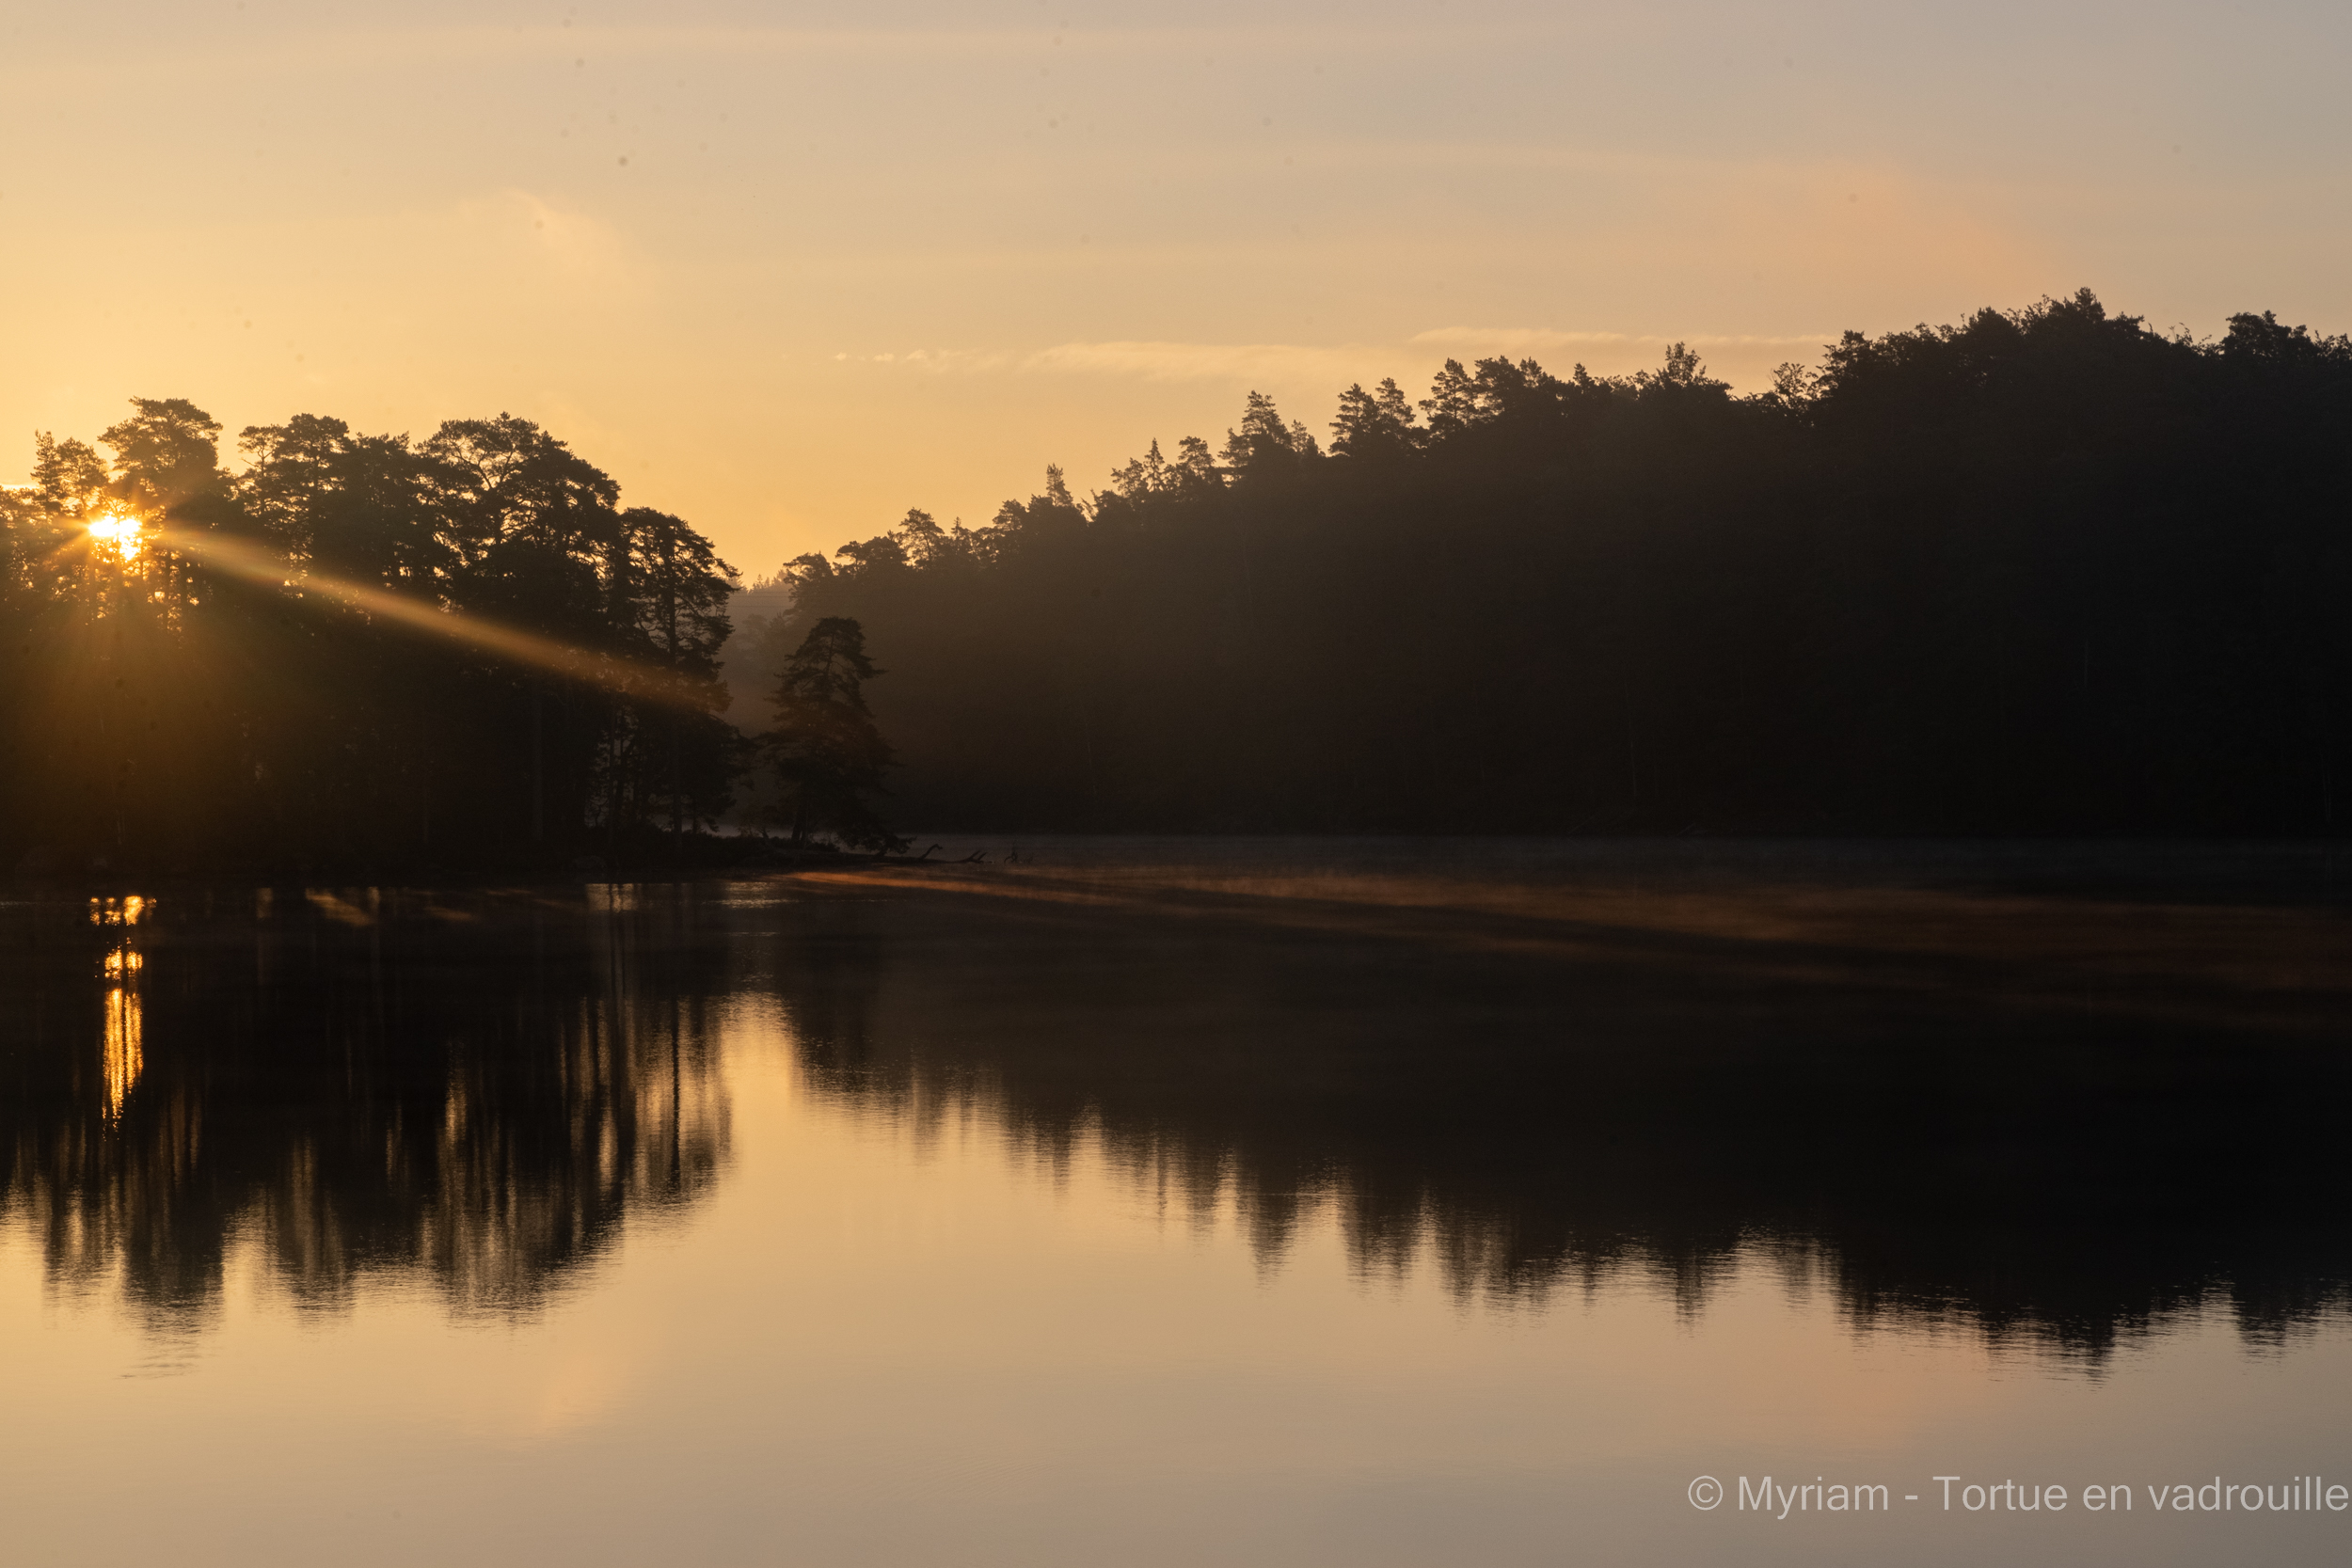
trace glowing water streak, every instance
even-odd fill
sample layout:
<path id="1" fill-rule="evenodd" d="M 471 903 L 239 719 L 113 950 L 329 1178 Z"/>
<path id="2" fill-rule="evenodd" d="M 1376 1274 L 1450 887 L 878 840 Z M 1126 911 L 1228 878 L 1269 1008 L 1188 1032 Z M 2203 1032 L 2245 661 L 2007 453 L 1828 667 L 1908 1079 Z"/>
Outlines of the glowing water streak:
<path id="1" fill-rule="evenodd" d="M 109 1123 L 120 1120 L 128 1097 L 143 1070 L 143 1006 L 135 986 L 126 983 L 110 986 L 105 994 L 102 1048 L 102 1073 L 105 1118 Z M 126 966 L 119 972 L 126 981 L 136 966 Z"/>
<path id="2" fill-rule="evenodd" d="M 575 680 L 604 686 L 644 701 L 697 711 L 709 711 L 710 703 L 671 670 L 585 648 L 392 593 L 373 585 L 319 573 L 288 578 L 286 562 L 265 550 L 229 536 L 171 530 L 159 542 L 218 571 L 268 586 L 319 594 L 369 615 Z"/>
<path id="3" fill-rule="evenodd" d="M 143 1004 L 136 987 L 144 958 L 132 944 L 131 927 L 136 927 L 154 909 L 153 899 L 133 894 L 120 897 L 90 897 L 87 911 L 92 926 L 124 927 L 99 967 L 107 988 L 104 995 L 101 1047 L 101 1070 L 104 1118 L 110 1123 L 120 1120 L 129 1095 L 143 1071 Z"/>

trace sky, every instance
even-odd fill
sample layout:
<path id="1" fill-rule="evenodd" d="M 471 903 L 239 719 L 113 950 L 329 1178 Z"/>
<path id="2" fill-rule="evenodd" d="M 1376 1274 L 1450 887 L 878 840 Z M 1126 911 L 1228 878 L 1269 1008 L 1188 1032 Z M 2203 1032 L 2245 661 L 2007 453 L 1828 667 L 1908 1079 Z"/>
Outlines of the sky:
<path id="1" fill-rule="evenodd" d="M 1442 360 L 1504 354 L 1607 375 L 1655 366 L 1677 339 L 1741 390 L 1852 329 L 1879 333 L 2091 287 L 2113 309 L 2212 337 L 2233 310 L 2266 309 L 2330 334 L 2352 327 L 2352 6 L 2311 4 L 1589 3 L 1087 4 L 1073 0 L 857 5 L 153 0 L 133 4 L 0 3 L 0 483 L 24 480 L 37 429 L 93 438 L 137 396 L 190 398 L 234 432 L 309 411 L 421 437 L 442 420 L 511 412 L 541 422 L 622 483 L 625 500 L 686 515 L 751 579 L 796 554 L 885 531 L 912 506 L 977 525 L 1060 464 L 1082 495 L 1153 439 L 1222 436 L 1253 388 L 1323 434 L 1343 387 L 1391 375 L 1419 396 Z"/>

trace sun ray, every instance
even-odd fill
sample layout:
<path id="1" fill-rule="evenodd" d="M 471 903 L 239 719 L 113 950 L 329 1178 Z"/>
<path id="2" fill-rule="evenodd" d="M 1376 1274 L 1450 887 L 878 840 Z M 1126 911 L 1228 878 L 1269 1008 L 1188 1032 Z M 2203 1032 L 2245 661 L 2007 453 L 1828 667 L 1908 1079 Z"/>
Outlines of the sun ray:
<path id="1" fill-rule="evenodd" d="M 708 701 L 676 671 L 603 651 L 585 648 L 333 575 L 313 573 L 291 579 L 286 562 L 263 549 L 230 536 L 175 530 L 161 535 L 158 542 L 212 568 L 268 587 L 295 587 L 328 597 L 358 611 L 432 636 L 473 647 L 568 679 L 602 686 L 647 702 L 696 711 L 708 711 Z"/>

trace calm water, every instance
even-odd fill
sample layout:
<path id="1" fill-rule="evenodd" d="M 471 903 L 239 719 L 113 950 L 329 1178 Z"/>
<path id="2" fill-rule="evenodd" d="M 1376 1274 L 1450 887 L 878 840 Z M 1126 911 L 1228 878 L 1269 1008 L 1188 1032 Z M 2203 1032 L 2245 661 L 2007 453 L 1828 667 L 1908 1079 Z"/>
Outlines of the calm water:
<path id="1" fill-rule="evenodd" d="M 0 1506 L 10 1561 L 59 1563 L 1339 1564 L 1834 1562 L 2314 1562 L 2352 1547 L 2352 1511 L 2245 1512 L 2244 1485 L 2352 1484 L 2351 923 L 2321 853 L 1045 843 L 1021 862 L 730 883 L 457 892 L 160 887 L 103 900 L 21 889 L 0 906 Z M 1837 1484 L 1885 1487 L 1886 1511 L 1815 1512 Z M 1765 1477 L 1822 1489 L 1769 1513 L 1741 1501 Z M 2131 1509 L 2086 1507 L 2088 1485 L 2130 1487 Z"/>

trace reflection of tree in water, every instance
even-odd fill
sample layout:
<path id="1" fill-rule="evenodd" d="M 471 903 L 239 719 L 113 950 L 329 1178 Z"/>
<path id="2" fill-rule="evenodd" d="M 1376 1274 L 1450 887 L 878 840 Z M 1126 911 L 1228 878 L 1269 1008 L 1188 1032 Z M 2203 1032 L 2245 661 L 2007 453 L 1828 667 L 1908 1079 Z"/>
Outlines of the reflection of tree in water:
<path id="1" fill-rule="evenodd" d="M 168 896 L 132 931 L 50 908 L 0 916 L 0 1200 L 37 1228 L 56 1280 L 87 1285 L 115 1275 L 161 1321 L 215 1302 L 231 1244 L 247 1238 L 300 1301 L 344 1304 L 371 1269 L 423 1270 L 461 1309 L 522 1310 L 613 1237 L 624 1213 L 691 1201 L 724 1160 L 729 1131 L 713 1044 L 715 998 L 767 990 L 783 1000 L 817 1091 L 928 1135 L 977 1113 L 1054 1168 L 1098 1146 L 1136 1187 L 1199 1223 L 1231 1203 L 1269 1264 L 1327 1210 L 1367 1275 L 1431 1263 L 1462 1296 L 1510 1300 L 1638 1278 L 1698 1311 L 1737 1265 L 1770 1262 L 1862 1324 L 1945 1323 L 2091 1357 L 2175 1313 L 2220 1306 L 2255 1342 L 2278 1342 L 2344 1305 L 2352 1276 L 2352 1173 L 2341 1162 L 2352 1074 L 2315 1023 L 2138 1022 L 1811 954 L 1812 974 L 1742 974 L 1696 954 L 1639 964 L 1542 962 L 1496 948 L 1195 918 L 888 895 L 731 903 L 658 898 L 612 911 L 575 899 L 278 896 L 273 909 Z"/>
<path id="2" fill-rule="evenodd" d="M 344 1306 L 370 1270 L 423 1269 L 460 1310 L 528 1310 L 566 1269 L 596 1255 L 629 1211 L 689 1202 L 710 1182 L 727 1148 L 727 1108 L 715 1069 L 708 947 L 691 942 L 671 908 L 605 911 L 581 901 L 287 894 L 163 897 L 135 931 L 79 924 L 56 908 L 22 911 L 8 924 L 9 1030 L 0 1136 L 7 1200 L 38 1229 L 53 1280 L 86 1288 L 119 1270 L 131 1298 L 161 1322 L 203 1312 L 218 1297 L 228 1251 L 242 1237 L 258 1242 L 277 1279 L 307 1306 Z M 126 1079 L 125 1016 L 139 1057 Z"/>
<path id="3" fill-rule="evenodd" d="M 2352 1069 L 2294 1032 L 2122 1022 L 1858 969 L 1822 979 L 1736 979 L 1706 968 L 1569 966 L 1426 946 L 1132 915 L 1016 913 L 976 901 L 817 901 L 789 906 L 787 939 L 766 948 L 818 1089 L 932 1130 L 977 1110 L 1057 1168 L 1091 1137 L 1137 1187 L 1199 1221 L 1231 1197 L 1263 1259 L 1279 1259 L 1308 1212 L 1328 1204 L 1364 1273 L 1399 1272 L 1424 1255 L 1465 1297 L 1517 1298 L 1639 1276 L 1695 1311 L 1742 1260 L 1776 1266 L 1798 1290 L 1827 1290 L 1856 1324 L 1952 1324 L 2092 1359 L 2173 1313 L 2223 1306 L 2250 1341 L 2274 1342 L 2345 1305 L 2352 1277 L 2352 1180 L 2340 1162 Z"/>

